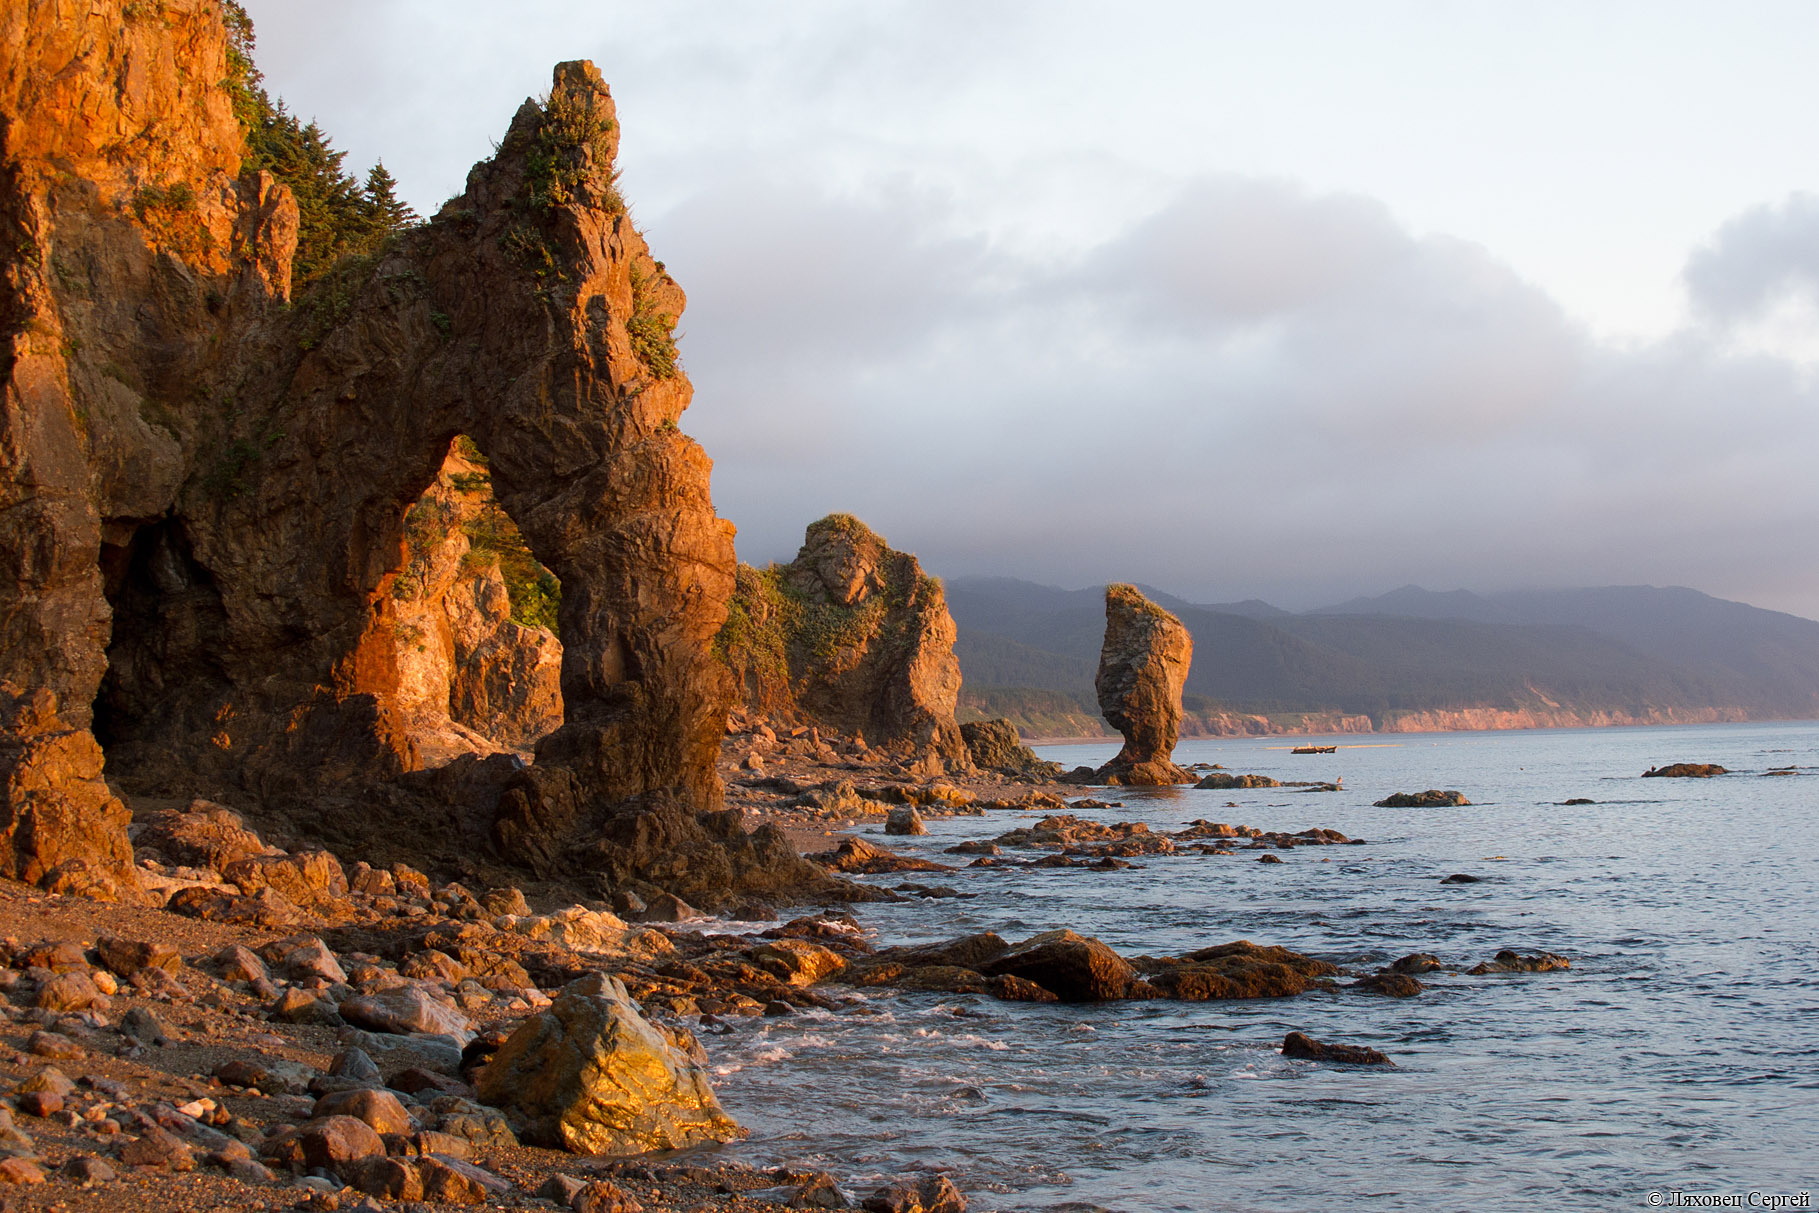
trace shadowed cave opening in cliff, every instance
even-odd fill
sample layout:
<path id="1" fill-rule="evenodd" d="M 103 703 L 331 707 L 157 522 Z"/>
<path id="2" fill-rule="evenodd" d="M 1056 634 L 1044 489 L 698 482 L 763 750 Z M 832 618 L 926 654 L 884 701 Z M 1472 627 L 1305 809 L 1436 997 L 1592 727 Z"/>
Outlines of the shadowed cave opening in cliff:
<path id="1" fill-rule="evenodd" d="M 556 630 L 562 585 L 552 572 L 536 559 L 514 521 L 494 495 L 488 458 L 470 437 L 457 435 L 434 479 L 405 513 L 402 557 L 389 589 L 393 654 L 398 672 L 397 705 L 406 711 L 423 766 L 437 767 L 464 753 L 527 752 L 564 722 L 560 680 L 562 649 Z"/>
<path id="2" fill-rule="evenodd" d="M 106 652 L 107 666 L 93 708 L 93 733 L 109 756 L 139 739 L 143 725 L 196 716 L 230 685 L 218 659 L 226 629 L 226 612 L 215 581 L 195 557 L 181 518 L 169 516 L 153 520 L 110 520 L 104 527 L 99 561 L 104 594 L 112 612 L 112 631 Z"/>

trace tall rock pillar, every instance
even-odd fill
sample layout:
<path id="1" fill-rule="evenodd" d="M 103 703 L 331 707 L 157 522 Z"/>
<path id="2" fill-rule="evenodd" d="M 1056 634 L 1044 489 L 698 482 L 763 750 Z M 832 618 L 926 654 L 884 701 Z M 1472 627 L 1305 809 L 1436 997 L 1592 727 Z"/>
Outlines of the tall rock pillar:
<path id="1" fill-rule="evenodd" d="M 1146 598 L 1135 586 L 1114 583 L 1106 588 L 1106 633 L 1094 686 L 1103 717 L 1125 737 L 1119 754 L 1096 774 L 1104 783 L 1130 785 L 1166 785 L 1192 781 L 1192 776 L 1171 762 L 1182 714 L 1182 690 L 1192 661 L 1192 636 L 1177 618 Z"/>

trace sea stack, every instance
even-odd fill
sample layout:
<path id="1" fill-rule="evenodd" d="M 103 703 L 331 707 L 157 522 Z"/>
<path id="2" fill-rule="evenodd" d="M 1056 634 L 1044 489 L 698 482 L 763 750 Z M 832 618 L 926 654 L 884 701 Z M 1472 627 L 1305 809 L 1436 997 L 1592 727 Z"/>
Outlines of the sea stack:
<path id="1" fill-rule="evenodd" d="M 1106 628 L 1095 688 L 1102 715 L 1125 739 L 1119 754 L 1097 772 L 1096 779 L 1108 784 L 1150 786 L 1192 782 L 1192 776 L 1171 762 L 1182 714 L 1182 691 L 1192 660 L 1192 636 L 1177 618 L 1146 598 L 1135 586 L 1114 583 L 1106 588 Z"/>
<path id="2" fill-rule="evenodd" d="M 956 631 L 940 582 L 924 573 L 915 555 L 895 550 L 858 518 L 834 513 L 809 525 L 795 561 L 762 570 L 741 566 L 728 620 L 716 645 L 740 685 L 744 709 L 753 717 L 787 725 L 801 723 L 846 736 L 862 735 L 873 746 L 928 767 L 930 773 L 971 770 L 969 750 L 954 716 L 962 677 L 954 651 Z"/>

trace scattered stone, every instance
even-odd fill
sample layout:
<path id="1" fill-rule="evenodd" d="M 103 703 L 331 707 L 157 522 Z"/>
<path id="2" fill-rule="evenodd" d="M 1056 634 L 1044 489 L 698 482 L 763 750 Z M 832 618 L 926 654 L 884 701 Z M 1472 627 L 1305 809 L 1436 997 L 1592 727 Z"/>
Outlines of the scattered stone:
<path id="1" fill-rule="evenodd" d="M 361 1082 L 376 1082 L 382 1080 L 382 1072 L 366 1052 L 356 1047 L 343 1050 L 334 1057 L 328 1073 L 334 1077 Z M 408 1093 L 409 1088 L 398 1088 Z"/>
<path id="2" fill-rule="evenodd" d="M 1234 775 L 1229 773 L 1215 771 L 1202 778 L 1194 785 L 1196 789 L 1227 790 L 1225 789 L 1275 788 L 1283 786 L 1279 781 L 1269 777 L 1253 774 Z"/>
<path id="3" fill-rule="evenodd" d="M 571 1206 L 576 1195 L 586 1188 L 587 1181 L 563 1174 L 553 1174 L 536 1190 L 535 1195 L 539 1198 L 551 1201 L 562 1206 Z"/>
<path id="4" fill-rule="evenodd" d="M 403 1159 L 380 1155 L 370 1155 L 345 1161 L 337 1167 L 337 1172 L 351 1187 L 364 1194 L 390 1200 L 421 1200 L 424 1195 L 423 1178 L 417 1166 Z"/>
<path id="5" fill-rule="evenodd" d="M 293 986 L 284 990 L 270 1008 L 269 1014 L 272 1019 L 293 1024 L 315 1024 L 327 1026 L 340 1026 L 344 1021 L 335 1004 L 308 990 Z"/>
<path id="6" fill-rule="evenodd" d="M 1283 862 L 1279 856 L 1267 853 L 1258 857 L 1258 862 L 1263 863 L 1279 864 Z"/>
<path id="7" fill-rule="evenodd" d="M 298 1139 L 305 1161 L 312 1166 L 333 1167 L 355 1159 L 385 1154 L 384 1142 L 376 1131 L 362 1120 L 346 1115 L 332 1115 L 319 1119 L 312 1119 L 301 1126 Z"/>
<path id="8" fill-rule="evenodd" d="M 1430 954 L 1409 954 L 1398 959 L 1388 966 L 1386 971 L 1401 974 L 1415 974 L 1440 970 L 1443 966 L 1436 955 Z"/>
<path id="9" fill-rule="evenodd" d="M 168 944 L 133 941 L 104 935 L 96 942 L 97 957 L 103 966 L 120 977 L 130 978 L 141 970 L 150 967 L 174 971 L 182 967 L 183 961 L 176 949 Z"/>
<path id="10" fill-rule="evenodd" d="M 832 851 L 818 853 L 805 857 L 834 871 L 853 874 L 881 874 L 905 871 L 952 871 L 947 866 L 918 857 L 903 855 L 873 845 L 860 838 L 844 838 Z"/>
<path id="11" fill-rule="evenodd" d="M 515 1110 L 525 1119 L 527 1141 L 588 1154 L 635 1153 L 737 1139 L 744 1133 L 721 1109 L 702 1067 L 684 1056 L 637 1012 L 620 981 L 594 973 L 567 985 L 548 1010 L 529 1019 L 515 1032 L 481 1074 L 478 1091 L 485 1102 Z"/>
<path id="12" fill-rule="evenodd" d="M 19 1157 L 11 1157 L 0 1161 L 0 1184 L 19 1186 L 41 1184 L 47 1181 L 44 1173 L 36 1163 L 28 1159 Z"/>
<path id="13" fill-rule="evenodd" d="M 379 1133 L 410 1134 L 417 1127 L 398 1098 L 386 1091 L 363 1088 L 332 1093 L 319 1099 L 312 1114 L 315 1119 L 340 1116 L 350 1116 L 362 1121 Z"/>
<path id="14" fill-rule="evenodd" d="M 1364 977 L 1353 983 L 1351 988 L 1363 992 L 1398 998 L 1407 998 L 1420 994 L 1425 987 L 1419 980 L 1406 974 L 1386 971 Z"/>
<path id="15" fill-rule="evenodd" d="M 1322 985 L 1322 979 L 1341 974 L 1338 966 L 1274 946 L 1260 946 L 1243 940 L 1195 951 L 1181 957 L 1152 960 L 1139 957 L 1136 963 L 1146 979 L 1168 997 L 1190 1001 L 1294 996 Z"/>
<path id="16" fill-rule="evenodd" d="M 480 900 L 483 907 L 490 915 L 530 916 L 532 910 L 522 891 L 514 886 L 490 890 Z"/>
<path id="17" fill-rule="evenodd" d="M 491 1173 L 459 1159 L 429 1156 L 422 1159 L 416 1166 L 422 1179 L 424 1199 L 454 1204 L 484 1204 L 491 1196 L 510 1191 L 510 1185 Z"/>
<path id="18" fill-rule="evenodd" d="M 117 1171 L 104 1160 L 96 1156 L 75 1156 L 67 1160 L 60 1169 L 63 1176 L 86 1186 L 113 1182 L 118 1178 Z"/>
<path id="19" fill-rule="evenodd" d="M 913 807 L 893 808 L 888 814 L 884 828 L 886 835 L 908 836 L 923 835 L 928 833 L 927 827 L 920 813 Z"/>
<path id="20" fill-rule="evenodd" d="M 41 1118 L 51 1116 L 63 1110 L 65 1102 L 64 1097 L 55 1091 L 30 1091 L 19 1095 L 16 1100 L 19 1109 L 29 1115 Z"/>
<path id="21" fill-rule="evenodd" d="M 806 987 L 844 969 L 847 961 L 830 948 L 801 939 L 782 938 L 759 945 L 751 951 L 753 963 L 775 975 L 791 986 Z"/>
<path id="22" fill-rule="evenodd" d="M 1380 1051 L 1366 1047 L 1318 1042 L 1297 1031 L 1290 1031 L 1285 1038 L 1281 1050 L 1283 1057 L 1357 1065 L 1394 1065 L 1393 1061 Z"/>
<path id="23" fill-rule="evenodd" d="M 415 1033 L 449 1035 L 464 1041 L 472 1037 L 471 1025 L 467 1017 L 452 1006 L 433 997 L 417 986 L 406 986 L 344 1000 L 339 1007 L 340 1015 L 350 1023 L 375 1031 L 404 1035 Z"/>
<path id="24" fill-rule="evenodd" d="M 304 981 L 318 978 L 336 984 L 345 984 L 348 976 L 334 954 L 320 938 L 315 936 L 299 936 L 275 941 L 266 945 L 259 950 L 264 959 L 291 981 Z"/>
<path id="25" fill-rule="evenodd" d="M 55 973 L 42 982 L 32 1004 L 49 1011 L 66 1012 L 83 1010 L 105 998 L 85 971 Z"/>
<path id="26" fill-rule="evenodd" d="M 128 1010 L 119 1023 L 118 1029 L 122 1035 L 145 1045 L 160 1047 L 167 1045 L 171 1039 L 171 1032 L 153 1009 L 143 1006 L 137 1006 Z"/>
<path id="27" fill-rule="evenodd" d="M 675 923 L 703 917 L 702 911 L 671 893 L 657 892 L 648 897 L 646 908 L 640 916 L 640 921 Z"/>
<path id="28" fill-rule="evenodd" d="M 862 1207 L 869 1213 L 966 1213 L 967 1199 L 946 1176 L 935 1175 L 919 1179 L 905 1179 L 882 1187 L 864 1200 Z"/>
<path id="29" fill-rule="evenodd" d="M 267 980 L 268 974 L 265 964 L 255 953 L 239 945 L 229 945 L 214 955 L 210 961 L 220 978 L 225 981 L 259 982 Z"/>
<path id="30" fill-rule="evenodd" d="M 190 1147 L 174 1134 L 154 1123 L 141 1125 L 141 1135 L 121 1148 L 120 1160 L 128 1166 L 177 1171 L 189 1171 L 195 1168 L 196 1160 Z"/>
<path id="31" fill-rule="evenodd" d="M 978 768 L 1051 780 L 1061 774 L 1062 768 L 1057 764 L 1040 759 L 1024 744 L 1015 726 L 1006 718 L 960 724 L 960 732 L 972 762 Z"/>
<path id="32" fill-rule="evenodd" d="M 27 1040 L 26 1051 L 31 1054 L 56 1060 L 75 1060 L 86 1056 L 88 1052 L 81 1044 L 63 1034 L 39 1030 L 33 1032 Z"/>
<path id="33" fill-rule="evenodd" d="M 60 1070 L 53 1066 L 44 1066 L 36 1073 L 19 1083 L 14 1089 L 16 1094 L 39 1092 L 54 1094 L 60 1096 L 69 1096 L 76 1091 L 78 1085 Z"/>
<path id="34" fill-rule="evenodd" d="M 604 1179 L 588 1183 L 580 1187 L 567 1202 L 573 1213 L 642 1213 L 643 1207 L 628 1191 L 609 1180 Z"/>
<path id="35" fill-rule="evenodd" d="M 250 895 L 236 895 L 207 887 L 198 886 L 180 889 L 172 895 L 165 908 L 176 913 L 206 921 L 271 928 L 294 927 L 302 918 L 302 913 L 294 903 L 273 889 L 265 888 Z"/>
<path id="36" fill-rule="evenodd" d="M 1466 971 L 1468 976 L 1489 975 L 1505 973 L 1531 973 L 1571 969 L 1570 960 L 1556 954 L 1546 953 L 1524 956 L 1507 949 L 1498 952 L 1492 961 L 1481 963 Z"/>
<path id="37" fill-rule="evenodd" d="M 1677 762 L 1659 768 L 1653 767 L 1644 772 L 1642 777 L 1687 778 L 1708 778 L 1731 773 L 1720 765 L 1710 764 Z"/>
<path id="38" fill-rule="evenodd" d="M 214 1076 L 231 1085 L 256 1089 L 267 1095 L 302 1095 L 317 1072 L 307 1065 L 278 1058 L 263 1057 L 254 1059 L 238 1058 L 219 1065 L 214 1072 Z"/>
<path id="39" fill-rule="evenodd" d="M 1430 789 L 1416 793 L 1397 793 L 1373 803 L 1375 807 L 1398 808 L 1415 808 L 1468 806 L 1472 803 L 1459 791 Z"/>
<path id="40" fill-rule="evenodd" d="M 219 870 L 238 860 L 266 853 L 267 848 L 257 834 L 245 828 L 242 818 L 230 809 L 206 800 L 196 799 L 184 810 L 165 810 L 153 812 L 137 827 L 135 846 L 154 850 L 180 865 Z"/>

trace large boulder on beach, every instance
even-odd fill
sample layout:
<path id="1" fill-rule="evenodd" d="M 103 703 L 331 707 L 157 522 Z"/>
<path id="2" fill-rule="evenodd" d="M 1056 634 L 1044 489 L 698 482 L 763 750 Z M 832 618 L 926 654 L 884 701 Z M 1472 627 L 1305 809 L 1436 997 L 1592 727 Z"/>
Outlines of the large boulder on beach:
<path id="1" fill-rule="evenodd" d="M 514 1111 L 523 1119 L 525 1142 L 591 1155 L 639 1154 L 735 1140 L 745 1133 L 722 1109 L 703 1070 L 640 1014 L 617 979 L 593 973 L 564 987 L 548 1010 L 526 1021 L 505 1043 L 479 1077 L 479 1096 L 483 1102 Z"/>
<path id="2" fill-rule="evenodd" d="M 1182 691 L 1192 659 L 1193 637 L 1177 618 L 1148 599 L 1135 586 L 1114 583 L 1106 588 L 1106 629 L 1094 688 L 1103 717 L 1125 738 L 1119 754 L 1096 772 L 1096 780 L 1110 784 L 1150 786 L 1193 782 L 1193 776 L 1171 761 L 1182 715 Z"/>

